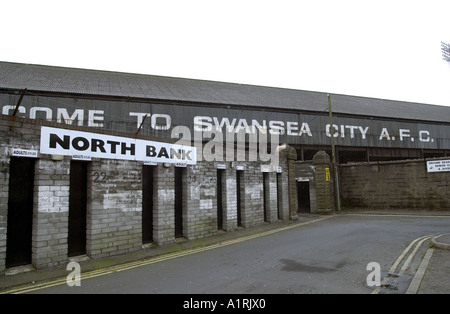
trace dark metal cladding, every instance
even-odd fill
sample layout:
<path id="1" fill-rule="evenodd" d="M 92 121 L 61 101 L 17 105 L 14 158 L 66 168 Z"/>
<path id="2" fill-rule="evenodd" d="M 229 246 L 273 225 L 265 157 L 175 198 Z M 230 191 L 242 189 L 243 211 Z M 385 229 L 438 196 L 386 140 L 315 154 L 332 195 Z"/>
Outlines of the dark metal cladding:
<path id="1" fill-rule="evenodd" d="M 332 95 L 333 111 L 333 126 L 329 125 L 327 94 L 315 92 L 155 76 L 0 62 L 0 107 L 3 114 L 12 115 L 25 88 L 27 89 L 17 111 L 16 116 L 54 121 L 61 123 L 100 128 L 135 134 L 140 127 L 139 134 L 171 139 L 173 127 L 180 125 L 189 127 L 191 131 L 214 131 L 228 127 L 232 133 L 240 129 L 250 135 L 257 131 L 266 131 L 268 135 L 279 134 L 281 143 L 313 145 L 329 145 L 331 136 L 335 137 L 335 145 L 351 147 L 432 149 L 450 149 L 450 107 L 340 95 Z"/>
<path id="2" fill-rule="evenodd" d="M 0 62 L 0 89 L 11 90 L 22 90 L 26 88 L 30 91 L 86 95 L 173 101 L 191 103 L 225 105 L 234 105 L 246 108 L 253 107 L 264 108 L 268 110 L 287 110 L 317 112 L 323 112 L 328 110 L 327 101 L 327 93 L 219 82 L 136 74 L 91 70 Z M 428 105 L 408 102 L 332 94 L 333 112 L 339 114 L 361 115 L 369 117 L 383 117 L 423 121 L 450 122 L 450 108 L 442 106 Z"/>
<path id="3" fill-rule="evenodd" d="M 440 123 L 397 121 L 361 117 L 361 118 L 337 116 L 333 118 L 333 126 L 329 124 L 328 114 L 312 114 L 264 111 L 253 109 L 240 110 L 206 107 L 115 101 L 53 97 L 33 96 L 28 95 L 24 97 L 17 115 L 22 117 L 52 121 L 67 124 L 100 128 L 133 134 L 140 128 L 139 134 L 164 138 L 172 138 L 172 129 L 179 125 L 188 127 L 191 131 L 214 132 L 218 130 L 234 132 L 242 131 L 249 135 L 259 132 L 266 133 L 268 141 L 271 134 L 280 135 L 280 143 L 314 145 L 329 145 L 331 136 L 335 136 L 335 143 L 340 146 L 431 149 L 450 149 L 450 125 Z M 14 110 L 19 95 L 0 94 L 0 104 L 3 114 L 10 115 Z"/>

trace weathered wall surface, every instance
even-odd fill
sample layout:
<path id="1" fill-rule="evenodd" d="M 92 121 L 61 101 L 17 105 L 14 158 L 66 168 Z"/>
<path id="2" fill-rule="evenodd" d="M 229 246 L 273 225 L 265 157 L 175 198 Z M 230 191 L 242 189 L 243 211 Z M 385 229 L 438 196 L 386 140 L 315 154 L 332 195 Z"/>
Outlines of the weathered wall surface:
<path id="1" fill-rule="evenodd" d="M 350 165 L 341 165 L 339 168 L 340 173 L 339 177 L 341 200 L 342 207 L 352 207 L 376 209 L 405 209 L 428 210 L 450 210 L 450 172 L 427 172 L 426 160 L 411 160 L 409 161 L 387 162 L 358 164 Z"/>
<path id="2" fill-rule="evenodd" d="M 153 242 L 162 245 L 175 242 L 175 208 L 177 191 L 182 191 L 182 236 L 187 239 L 195 239 L 216 235 L 218 231 L 218 168 L 222 173 L 222 186 L 223 230 L 232 231 L 237 229 L 237 171 L 241 172 L 240 193 L 242 227 L 246 228 L 289 218 L 288 165 L 286 153 L 281 152 L 278 173 L 265 169 L 260 161 L 238 162 L 223 162 L 199 160 L 196 165 L 181 167 L 181 188 L 175 183 L 176 165 L 158 163 L 152 166 L 152 180 Z M 62 127 L 54 123 L 16 117 L 14 123 L 11 117 L 2 115 L 0 121 L 0 272 L 6 268 L 8 228 L 8 206 L 11 153 L 12 149 L 32 150 L 37 153 L 33 157 L 35 168 L 33 185 L 32 264 L 38 268 L 56 266 L 68 262 L 69 240 L 68 242 L 71 184 L 71 156 L 54 156 L 39 153 L 41 125 Z M 92 258 L 98 258 L 131 252 L 141 249 L 143 242 L 143 189 L 143 161 L 91 158 L 87 163 L 86 246 L 86 255 Z M 63 126 L 72 129 L 95 132 L 87 127 Z"/>

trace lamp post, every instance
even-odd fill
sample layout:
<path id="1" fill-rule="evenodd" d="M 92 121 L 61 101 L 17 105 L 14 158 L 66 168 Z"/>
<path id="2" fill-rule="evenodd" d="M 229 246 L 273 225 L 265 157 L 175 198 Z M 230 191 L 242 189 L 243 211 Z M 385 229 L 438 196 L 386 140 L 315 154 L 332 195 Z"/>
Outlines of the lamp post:
<path id="1" fill-rule="evenodd" d="M 332 163 L 334 175 L 334 182 L 335 198 L 335 202 L 336 208 L 339 212 L 340 210 L 340 201 L 339 190 L 338 175 L 336 163 L 335 151 L 334 134 L 331 134 L 331 141 L 332 159 Z M 328 93 L 329 114 L 330 120 L 330 127 L 331 129 L 333 125 L 332 118 L 332 112 L 331 97 Z"/>

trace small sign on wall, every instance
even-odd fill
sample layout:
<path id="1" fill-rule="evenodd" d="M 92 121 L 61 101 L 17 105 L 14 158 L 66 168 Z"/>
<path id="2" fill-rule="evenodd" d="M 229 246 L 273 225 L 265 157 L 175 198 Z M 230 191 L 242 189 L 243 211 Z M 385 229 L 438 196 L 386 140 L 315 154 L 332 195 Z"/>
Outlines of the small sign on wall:
<path id="1" fill-rule="evenodd" d="M 20 157 L 38 158 L 38 151 L 36 150 L 28 150 L 16 148 L 12 148 L 14 149 L 11 149 L 11 156 Z"/>
<path id="2" fill-rule="evenodd" d="M 329 168 L 325 168 L 326 172 L 326 180 L 327 182 L 330 181 L 330 172 Z"/>
<path id="3" fill-rule="evenodd" d="M 81 155 L 73 155 L 72 158 L 72 160 L 86 161 L 90 161 L 93 159 L 89 156 Z"/>
<path id="4" fill-rule="evenodd" d="M 437 160 L 433 161 L 427 161 L 427 172 L 445 172 L 450 171 L 450 160 Z"/>

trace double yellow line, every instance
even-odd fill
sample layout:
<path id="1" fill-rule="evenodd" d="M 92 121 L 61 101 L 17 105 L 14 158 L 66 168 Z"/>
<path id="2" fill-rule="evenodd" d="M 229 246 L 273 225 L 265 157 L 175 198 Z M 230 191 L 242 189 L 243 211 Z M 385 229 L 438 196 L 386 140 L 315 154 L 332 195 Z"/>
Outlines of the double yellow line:
<path id="1" fill-rule="evenodd" d="M 247 236 L 210 245 L 202 247 L 190 249 L 178 252 L 170 253 L 152 258 L 127 263 L 108 267 L 83 273 L 81 275 L 81 280 L 84 280 L 136 268 L 168 260 L 181 257 L 206 251 L 234 244 L 246 241 L 268 235 L 318 222 L 333 217 L 332 215 L 301 223 L 297 223 L 287 226 Z M 67 283 L 67 278 L 63 277 L 49 281 L 36 284 L 28 284 L 0 292 L 0 294 L 21 294 L 65 284 Z"/>
<path id="2" fill-rule="evenodd" d="M 387 284 L 389 280 L 393 278 L 397 278 L 404 274 L 404 273 L 409 266 L 412 260 L 422 244 L 426 241 L 431 239 L 432 235 L 426 235 L 428 236 L 423 236 L 416 239 L 411 242 L 408 246 L 397 259 L 391 267 L 387 275 L 381 282 L 381 286 L 374 290 L 371 294 L 377 294 L 381 292 L 381 288 Z M 408 256 L 405 261 L 402 267 L 396 272 L 401 262 L 409 252 L 413 246 L 414 248 Z"/>

